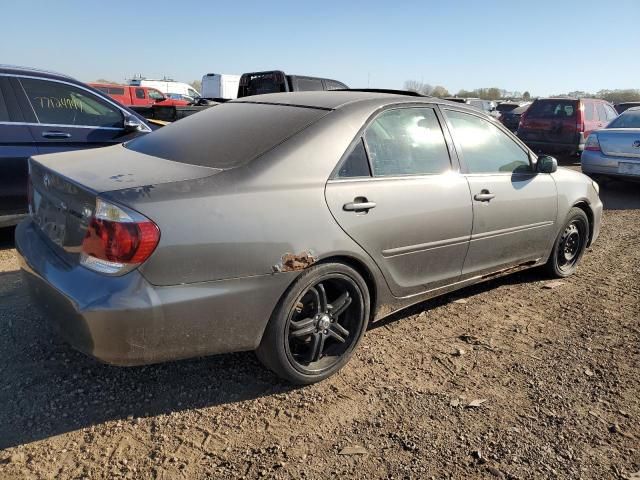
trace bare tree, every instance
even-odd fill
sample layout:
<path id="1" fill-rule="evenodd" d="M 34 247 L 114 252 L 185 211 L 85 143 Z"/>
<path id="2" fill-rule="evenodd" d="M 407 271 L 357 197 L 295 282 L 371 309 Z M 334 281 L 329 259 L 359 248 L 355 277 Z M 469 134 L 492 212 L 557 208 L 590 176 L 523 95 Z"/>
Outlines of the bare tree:
<path id="1" fill-rule="evenodd" d="M 431 95 L 434 89 L 434 87 L 428 84 L 415 80 L 407 80 L 404 84 L 405 90 L 412 91 L 422 94 L 427 95 Z"/>

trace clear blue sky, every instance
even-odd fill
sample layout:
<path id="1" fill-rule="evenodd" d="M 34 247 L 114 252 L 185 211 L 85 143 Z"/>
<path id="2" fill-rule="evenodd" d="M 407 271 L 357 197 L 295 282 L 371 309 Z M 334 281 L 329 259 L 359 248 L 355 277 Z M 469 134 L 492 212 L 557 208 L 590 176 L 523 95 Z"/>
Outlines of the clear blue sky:
<path id="1" fill-rule="evenodd" d="M 496 0 L 394 1 L 250 1 L 186 1 L 62 0 L 54 1 L 13 0 L 3 4 L 0 62 L 57 70 L 86 81 L 104 78 L 120 81 L 139 73 L 152 78 L 164 75 L 190 82 L 209 72 L 234 73 L 278 68 L 293 73 L 333 77 L 356 87 L 402 88 L 405 79 L 414 79 L 447 87 L 451 91 L 495 86 L 509 90 L 530 91 L 534 96 L 578 90 L 595 91 L 604 88 L 640 88 L 640 0 L 579 1 L 567 0 L 500 1 Z"/>

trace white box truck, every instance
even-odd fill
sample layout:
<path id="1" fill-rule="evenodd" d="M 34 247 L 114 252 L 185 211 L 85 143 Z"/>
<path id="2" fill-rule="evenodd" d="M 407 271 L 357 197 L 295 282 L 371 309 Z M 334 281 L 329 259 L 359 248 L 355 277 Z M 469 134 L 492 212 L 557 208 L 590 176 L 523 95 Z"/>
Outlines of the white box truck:
<path id="1" fill-rule="evenodd" d="M 241 76 L 232 74 L 224 74 L 208 73 L 202 77 L 201 90 L 202 97 L 209 99 L 223 100 L 237 99 L 239 84 Z"/>

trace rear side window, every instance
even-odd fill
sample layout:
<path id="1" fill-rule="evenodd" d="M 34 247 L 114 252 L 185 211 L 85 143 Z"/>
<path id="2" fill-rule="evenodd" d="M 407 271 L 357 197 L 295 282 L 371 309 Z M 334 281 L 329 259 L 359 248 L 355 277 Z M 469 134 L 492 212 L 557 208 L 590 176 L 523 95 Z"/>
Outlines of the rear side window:
<path id="1" fill-rule="evenodd" d="M 29 78 L 21 78 L 20 81 L 37 117 L 39 123 L 62 125 L 121 128 L 123 124 L 123 113 L 114 106 L 103 101 L 98 97 L 89 92 L 65 83 Z"/>
<path id="2" fill-rule="evenodd" d="M 327 90 L 334 90 L 347 89 L 348 87 L 344 84 L 340 82 L 332 80 L 325 80 L 326 91 Z"/>
<path id="3" fill-rule="evenodd" d="M 338 175 L 339 178 L 368 177 L 371 175 L 367 156 L 362 139 L 360 139 L 354 146 L 343 163 L 339 170 Z"/>
<path id="4" fill-rule="evenodd" d="M 585 120 L 590 121 L 595 121 L 596 119 L 594 104 L 591 102 L 586 102 L 584 105 Z"/>
<path id="5" fill-rule="evenodd" d="M 208 109 L 126 143 L 125 146 L 131 150 L 177 162 L 223 169 L 236 167 L 249 162 L 318 120 L 330 112 L 320 109 L 253 103 L 229 102 Z"/>
<path id="6" fill-rule="evenodd" d="M 367 127 L 364 136 L 371 161 L 374 176 L 422 175 L 427 174 L 439 174 L 449 170 L 451 166 L 449 154 L 438 119 L 432 108 L 403 108 L 386 111 L 382 113 Z"/>
<path id="7" fill-rule="evenodd" d="M 115 87 L 111 87 L 108 89 L 108 93 L 112 95 L 117 95 L 121 96 L 124 95 L 124 88 Z"/>
<path id="8" fill-rule="evenodd" d="M 140 99 L 144 99 L 145 97 L 145 93 L 143 89 L 141 88 L 136 88 L 135 91 L 136 98 Z"/>
<path id="9" fill-rule="evenodd" d="M 9 116 L 7 107 L 2 90 L 0 87 L 0 121 L 3 122 L 8 122 L 9 120 Z"/>
<path id="10" fill-rule="evenodd" d="M 299 77 L 295 80 L 297 80 L 297 89 L 300 91 L 319 91 L 323 90 L 322 79 L 311 78 Z"/>
<path id="11" fill-rule="evenodd" d="M 496 126 L 486 120 L 473 115 L 455 111 L 446 111 L 447 116 L 453 128 L 454 137 L 461 147 L 463 159 L 467 167 L 469 173 L 510 173 L 522 171 L 530 171 L 530 163 L 528 154 L 519 145 Z"/>
<path id="12" fill-rule="evenodd" d="M 537 119 L 554 119 L 573 118 L 576 116 L 576 112 L 578 105 L 578 100 L 551 99 L 547 99 L 545 100 L 537 100 L 529 107 L 527 114 L 528 119 L 536 118 Z"/>

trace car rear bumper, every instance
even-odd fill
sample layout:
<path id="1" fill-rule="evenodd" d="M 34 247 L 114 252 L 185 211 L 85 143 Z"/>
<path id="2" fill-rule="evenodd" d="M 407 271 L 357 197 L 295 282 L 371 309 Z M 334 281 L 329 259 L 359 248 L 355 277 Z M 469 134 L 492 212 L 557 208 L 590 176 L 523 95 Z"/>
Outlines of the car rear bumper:
<path id="1" fill-rule="evenodd" d="M 521 139 L 528 147 L 537 152 L 554 153 L 559 153 L 576 154 L 582 152 L 584 149 L 584 142 L 580 143 L 561 143 L 538 141 L 533 141 L 521 138 Z"/>
<path id="2" fill-rule="evenodd" d="M 138 365 L 212 354 L 255 349 L 259 344 L 265 327 L 278 300 L 292 279 L 291 273 L 283 273 L 191 284 L 162 287 L 152 285 L 136 270 L 120 277 L 108 277 L 79 266 L 68 265 L 58 256 L 32 221 L 28 219 L 19 224 L 16 230 L 16 245 L 24 278 L 33 297 L 47 318 L 51 319 L 63 338 L 75 348 L 104 362 L 119 365 Z"/>
<path id="3" fill-rule="evenodd" d="M 640 158 L 609 156 L 604 154 L 600 151 L 593 151 L 585 150 L 581 156 L 581 168 L 583 173 L 593 176 L 598 175 L 636 180 L 640 180 L 640 174 L 621 173 L 620 168 L 620 163 L 633 164 L 637 165 L 640 173 Z"/>

